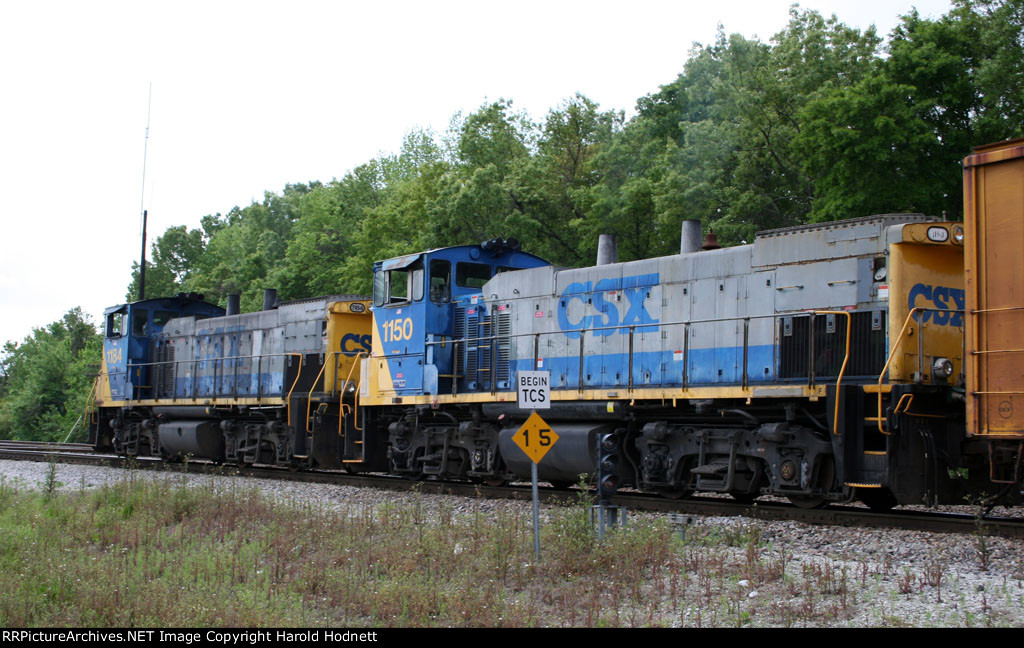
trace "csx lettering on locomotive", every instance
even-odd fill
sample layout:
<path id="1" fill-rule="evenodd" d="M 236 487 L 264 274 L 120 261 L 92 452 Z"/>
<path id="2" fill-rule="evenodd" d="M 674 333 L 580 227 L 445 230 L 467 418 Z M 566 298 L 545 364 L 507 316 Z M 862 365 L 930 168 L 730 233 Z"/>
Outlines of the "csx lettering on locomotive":
<path id="1" fill-rule="evenodd" d="M 919 283 L 911 288 L 908 295 L 908 306 L 911 310 L 916 307 L 934 308 L 942 310 L 926 310 L 916 315 L 916 319 L 922 323 L 932 322 L 941 326 L 963 327 L 963 310 L 965 306 L 965 290 L 938 285 Z"/>
<path id="2" fill-rule="evenodd" d="M 342 353 L 347 356 L 354 356 L 361 352 L 367 353 L 371 352 L 372 337 L 369 335 L 360 335 L 353 333 L 348 333 L 341 338 L 340 349 Z"/>
<path id="3" fill-rule="evenodd" d="M 645 301 L 649 287 L 659 284 L 659 273 L 653 273 L 626 277 L 601 279 L 595 283 L 590 281 L 573 283 L 566 287 L 559 300 L 558 319 L 561 330 L 566 332 L 566 337 L 577 340 L 580 336 L 579 330 L 593 329 L 596 336 L 607 336 L 616 333 L 628 333 L 631 325 L 652 325 L 643 327 L 645 331 L 657 331 L 658 320 L 652 317 L 645 307 Z M 590 301 L 597 314 L 585 315 L 575 322 L 571 321 L 568 313 L 569 305 L 574 300 L 579 300 L 585 307 Z M 620 320 L 618 302 L 606 300 L 606 294 L 613 291 L 622 291 L 626 298 L 626 309 Z M 621 324 L 620 329 L 613 328 Z"/>

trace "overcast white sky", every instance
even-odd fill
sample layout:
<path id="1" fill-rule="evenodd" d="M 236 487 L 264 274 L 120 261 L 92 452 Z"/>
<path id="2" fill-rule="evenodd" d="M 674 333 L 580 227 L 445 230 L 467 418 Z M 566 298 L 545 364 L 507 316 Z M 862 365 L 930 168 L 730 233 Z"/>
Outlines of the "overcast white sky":
<path id="1" fill-rule="evenodd" d="M 265 191 L 280 192 L 286 184 L 337 178 L 382 152 L 397 152 L 404 134 L 417 126 L 443 132 L 454 112 L 475 110 L 487 99 L 509 98 L 538 118 L 578 91 L 608 109 L 633 110 L 636 99 L 675 79 L 694 42 L 712 43 L 719 23 L 729 32 L 767 40 L 787 24 L 790 2 L 783 0 L 656 1 L 522 0 L 512 3 L 425 0 L 409 1 L 148 2 L 0 0 L 0 314 L 0 342 L 20 339 L 79 305 L 98 322 L 104 307 L 123 301 L 132 262 L 140 256 L 141 207 L 148 209 L 150 242 L 171 225 L 197 226 L 201 217 L 261 200 Z M 950 0 L 808 0 L 800 4 L 861 28 L 874 24 L 885 35 L 915 5 L 923 16 L 938 17 L 950 10 Z M 150 83 L 153 98 L 144 194 L 143 156 Z"/>

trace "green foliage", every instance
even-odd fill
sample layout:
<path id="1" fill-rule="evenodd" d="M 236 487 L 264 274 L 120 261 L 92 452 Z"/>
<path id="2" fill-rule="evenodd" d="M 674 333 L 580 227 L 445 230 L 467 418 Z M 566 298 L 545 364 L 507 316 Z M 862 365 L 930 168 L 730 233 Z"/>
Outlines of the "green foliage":
<path id="1" fill-rule="evenodd" d="M 31 440 L 62 441 L 82 413 L 101 359 L 102 339 L 95 327 L 78 307 L 68 312 L 62 319 L 37 329 L 20 343 L 9 341 L 4 345 L 0 368 L 0 438 Z"/>
<path id="2" fill-rule="evenodd" d="M 262 202 L 203 218 L 201 229 L 171 228 L 155 241 L 147 277 L 151 297 L 191 289 L 219 301 L 229 292 L 241 291 L 243 309 L 258 308 L 263 288 L 276 287 L 283 299 L 335 293 L 369 293 L 373 261 L 424 249 L 474 243 L 497 236 L 518 237 L 526 249 L 560 265 L 590 264 L 601 232 L 618 234 L 621 261 L 676 253 L 682 220 L 697 218 L 727 245 L 750 241 L 758 230 L 888 212 L 911 211 L 957 216 L 961 211 L 960 162 L 973 145 L 1024 135 L 1024 0 L 957 0 L 948 15 L 931 21 L 912 11 L 885 40 L 871 28 L 860 32 L 831 17 L 793 7 L 787 27 L 766 43 L 721 31 L 713 44 L 695 46 L 679 77 L 637 101 L 637 115 L 629 120 L 577 93 L 536 122 L 505 99 L 485 103 L 469 115 L 456 114 L 444 136 L 421 130 L 410 132 L 397 154 L 383 154 L 330 182 L 289 185 L 279 194 L 267 193 Z"/>
<path id="3" fill-rule="evenodd" d="M 976 145 L 1021 136 L 1024 124 L 1024 1 L 958 0 L 950 13 L 937 20 L 922 19 L 915 11 L 905 17 L 891 35 L 888 57 L 874 61 L 871 75 L 847 87 L 837 86 L 822 90 L 801 116 L 806 126 L 799 140 L 807 155 L 805 168 L 818 178 L 818 201 L 811 216 L 815 220 L 828 220 L 885 211 L 915 211 L 958 218 L 962 211 L 960 160 Z"/>
<path id="4" fill-rule="evenodd" d="M 202 231 L 197 229 L 189 230 L 184 226 L 175 226 L 167 229 L 151 246 L 151 258 L 146 260 L 146 298 L 172 296 L 183 291 L 188 280 L 195 272 L 205 250 L 206 240 Z M 125 299 L 132 301 L 139 299 L 139 264 L 133 262 L 132 281 Z"/>

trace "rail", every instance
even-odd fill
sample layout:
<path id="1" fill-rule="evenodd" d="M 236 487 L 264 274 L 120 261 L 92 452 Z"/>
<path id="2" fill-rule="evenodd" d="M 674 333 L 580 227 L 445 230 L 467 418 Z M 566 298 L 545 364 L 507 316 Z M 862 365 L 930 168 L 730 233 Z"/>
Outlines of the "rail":
<path id="1" fill-rule="evenodd" d="M 291 397 L 295 387 L 296 386 L 301 375 L 303 360 L 302 354 L 296 353 L 290 353 L 284 355 L 293 356 L 298 356 L 299 360 L 299 365 L 295 373 L 295 377 L 289 390 L 286 400 L 286 416 L 289 428 L 292 428 L 291 407 Z"/>
<path id="2" fill-rule="evenodd" d="M 89 425 L 99 422 L 95 405 L 95 399 L 101 377 L 97 375 L 97 378 L 93 381 L 93 385 L 86 399 L 83 415 L 83 419 Z"/>
<path id="3" fill-rule="evenodd" d="M 309 426 L 311 409 L 312 397 L 321 378 L 324 374 L 328 365 L 324 362 L 320 371 L 314 379 L 311 386 L 310 390 L 307 394 L 306 429 L 306 433 L 313 433 Z M 342 355 L 349 355 L 340 351 L 336 351 L 331 354 L 333 359 L 334 369 L 334 381 L 329 392 L 332 395 L 338 391 L 337 387 L 338 383 L 338 372 L 340 365 L 340 360 Z M 324 385 L 324 391 L 327 392 L 326 385 Z"/>
<path id="4" fill-rule="evenodd" d="M 1024 306 L 1013 306 L 988 309 L 976 309 L 969 311 L 972 316 L 1011 312 L 1024 310 Z M 970 355 L 975 356 L 1008 353 L 1024 353 L 1024 348 L 1020 349 L 1000 349 L 972 350 Z M 1022 391 L 982 391 L 972 391 L 970 395 L 977 396 L 1002 395 L 1019 395 L 1024 394 Z M 977 328 L 981 328 L 979 324 Z"/>

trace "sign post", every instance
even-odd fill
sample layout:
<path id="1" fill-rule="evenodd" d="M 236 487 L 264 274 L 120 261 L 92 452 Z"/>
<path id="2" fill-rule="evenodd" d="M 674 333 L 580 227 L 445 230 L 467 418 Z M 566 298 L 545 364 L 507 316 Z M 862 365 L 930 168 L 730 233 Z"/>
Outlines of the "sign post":
<path id="1" fill-rule="evenodd" d="M 539 514 L 538 471 L 539 463 L 559 438 L 558 434 L 547 425 L 535 410 L 512 438 L 512 439 L 532 461 L 531 470 L 533 510 L 535 559 L 539 561 L 540 557 Z"/>

